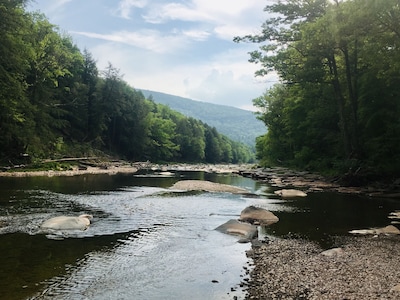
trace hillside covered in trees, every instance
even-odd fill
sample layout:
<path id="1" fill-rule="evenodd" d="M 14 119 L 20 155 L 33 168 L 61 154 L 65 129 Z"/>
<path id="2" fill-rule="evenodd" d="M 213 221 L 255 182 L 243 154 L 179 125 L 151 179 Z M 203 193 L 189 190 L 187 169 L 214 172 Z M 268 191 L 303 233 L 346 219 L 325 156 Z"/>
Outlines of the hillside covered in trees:
<path id="1" fill-rule="evenodd" d="M 250 62 L 257 63 L 263 67 L 256 74 L 261 76 L 275 71 L 282 80 L 253 102 L 261 111 L 258 117 L 268 126 L 268 132 L 257 140 L 257 155 L 265 165 L 274 164 L 283 164 L 304 169 L 328 171 L 371 179 L 385 176 L 395 178 L 400 175 L 400 5 L 398 0 L 354 0 L 340 1 L 316 0 L 310 1 L 287 0 L 273 3 L 264 9 L 270 17 L 263 23 L 261 34 L 238 37 L 235 41 L 260 43 L 259 49 L 251 53 Z"/>
<path id="2" fill-rule="evenodd" d="M 44 15 L 37 13 L 29 13 L 24 9 L 27 1 L 21 0 L 0 1 L 0 133 L 0 164 L 4 165 L 17 163 L 21 159 L 33 161 L 45 158 L 105 154 L 134 161 L 149 160 L 156 162 L 164 161 L 211 162 L 248 162 L 253 160 L 253 155 L 250 149 L 242 143 L 233 141 L 221 134 L 213 127 L 193 118 L 187 117 L 165 106 L 146 99 L 143 94 L 126 83 L 117 69 L 110 64 L 104 71 L 97 70 L 96 61 L 88 51 L 82 51 L 75 46 L 71 38 L 61 33 L 55 25 L 49 23 Z"/>
<path id="3" fill-rule="evenodd" d="M 172 109 L 182 113 L 186 116 L 200 120 L 217 129 L 221 133 L 235 141 L 241 142 L 252 147 L 254 150 L 256 138 L 260 135 L 263 134 L 265 130 L 265 126 L 261 121 L 257 119 L 254 112 L 241 109 L 234 107 L 203 102 L 163 93 L 146 90 L 141 90 L 146 97 L 151 97 L 156 103 L 160 103 L 168 106 Z"/>

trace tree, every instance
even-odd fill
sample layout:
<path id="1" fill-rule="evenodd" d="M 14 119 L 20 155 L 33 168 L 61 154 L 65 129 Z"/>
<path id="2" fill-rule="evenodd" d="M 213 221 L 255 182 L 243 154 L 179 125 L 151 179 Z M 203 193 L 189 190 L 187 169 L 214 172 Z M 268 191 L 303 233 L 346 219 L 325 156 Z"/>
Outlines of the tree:
<path id="1" fill-rule="evenodd" d="M 18 158 L 21 153 L 25 153 L 27 141 L 31 133 L 32 123 L 31 116 L 27 114 L 25 110 L 30 110 L 30 104 L 26 95 L 27 85 L 25 81 L 25 75 L 29 67 L 29 62 L 31 55 L 31 50 L 27 41 L 29 34 L 30 18 L 24 11 L 24 6 L 27 1 L 19 0 L 13 1 L 2 1 L 0 4 L 0 17 L 1 21 L 0 30 L 0 36 L 1 40 L 0 47 L 0 129 L 1 133 L 0 138 L 0 156 L 3 161 Z"/>
<path id="2" fill-rule="evenodd" d="M 272 71 L 277 72 L 284 86 L 271 89 L 263 96 L 254 101 L 255 105 L 263 109 L 259 117 L 268 127 L 269 132 L 257 141 L 258 156 L 265 161 L 282 161 L 315 168 L 330 168 L 340 161 L 345 162 L 340 164 L 352 172 L 370 166 L 381 167 L 386 164 L 385 160 L 394 160 L 399 171 L 399 160 L 392 155 L 398 150 L 399 122 L 398 116 L 399 107 L 393 96 L 398 94 L 398 87 L 393 86 L 394 78 L 398 78 L 399 58 L 398 44 L 400 35 L 395 24 L 400 18 L 400 10 L 398 1 L 372 1 L 360 0 L 331 2 L 322 0 L 309 1 L 287 0 L 266 7 L 266 11 L 275 14 L 263 24 L 262 33 L 258 35 L 250 35 L 234 40 L 262 43 L 261 49 L 251 53 L 250 61 L 261 64 L 262 68 L 256 75 L 264 75 Z M 386 91 L 379 97 L 373 83 Z M 386 128 L 383 136 L 379 128 Z"/>

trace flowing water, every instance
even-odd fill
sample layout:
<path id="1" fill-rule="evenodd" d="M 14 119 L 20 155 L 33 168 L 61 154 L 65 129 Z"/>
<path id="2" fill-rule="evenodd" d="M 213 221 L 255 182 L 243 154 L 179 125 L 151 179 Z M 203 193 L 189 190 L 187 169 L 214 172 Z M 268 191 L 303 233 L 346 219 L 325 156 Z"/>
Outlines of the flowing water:
<path id="1" fill-rule="evenodd" d="M 246 178 L 197 172 L 178 172 L 165 177 L 153 173 L 138 175 L 91 175 L 68 177 L 54 177 L 0 178 L 0 299 L 225 299 L 244 299 L 244 292 L 239 286 L 246 275 L 244 268 L 247 262 L 245 252 L 251 245 L 237 243 L 237 237 L 226 235 L 213 229 L 232 218 L 237 218 L 241 210 L 250 205 L 260 206 L 274 212 L 281 218 L 279 222 L 260 231 L 261 236 L 301 236 L 315 241 L 328 248 L 332 243 L 331 236 L 346 234 L 349 229 L 388 225 L 387 213 L 400 208 L 399 201 L 326 193 L 314 193 L 305 198 L 286 201 L 277 198 L 270 187 Z M 167 189 L 181 179 L 200 179 L 242 187 L 259 197 L 221 193 L 180 192 Z M 60 232 L 42 232 L 39 225 L 46 219 L 60 215 L 77 215 L 87 212 L 95 217 L 92 224 L 87 231 Z"/>

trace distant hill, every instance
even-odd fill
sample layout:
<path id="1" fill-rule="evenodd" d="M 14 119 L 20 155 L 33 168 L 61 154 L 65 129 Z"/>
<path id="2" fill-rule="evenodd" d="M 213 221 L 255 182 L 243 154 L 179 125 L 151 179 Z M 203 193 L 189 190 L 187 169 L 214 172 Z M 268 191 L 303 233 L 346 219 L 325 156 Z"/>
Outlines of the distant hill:
<path id="1" fill-rule="evenodd" d="M 231 106 L 219 105 L 205 102 L 197 101 L 191 99 L 158 92 L 147 90 L 141 90 L 146 98 L 152 97 L 152 100 L 158 103 L 166 105 L 175 110 L 189 117 L 192 117 L 201 121 L 217 129 L 221 133 L 235 141 L 238 141 L 253 147 L 255 146 L 255 141 L 256 137 L 265 134 L 266 128 L 264 124 L 259 120 L 258 120 L 253 112 L 236 108 Z"/>

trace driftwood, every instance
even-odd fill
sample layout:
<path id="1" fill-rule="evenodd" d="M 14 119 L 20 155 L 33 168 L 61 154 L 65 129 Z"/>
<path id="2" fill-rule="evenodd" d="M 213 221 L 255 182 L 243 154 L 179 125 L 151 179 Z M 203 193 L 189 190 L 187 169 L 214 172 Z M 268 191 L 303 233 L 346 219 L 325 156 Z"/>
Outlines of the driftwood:
<path id="1" fill-rule="evenodd" d="M 91 160 L 99 159 L 102 157 L 81 157 L 77 158 L 70 158 L 52 159 L 47 159 L 42 161 L 42 163 L 58 162 L 67 161 L 74 161 Z"/>

